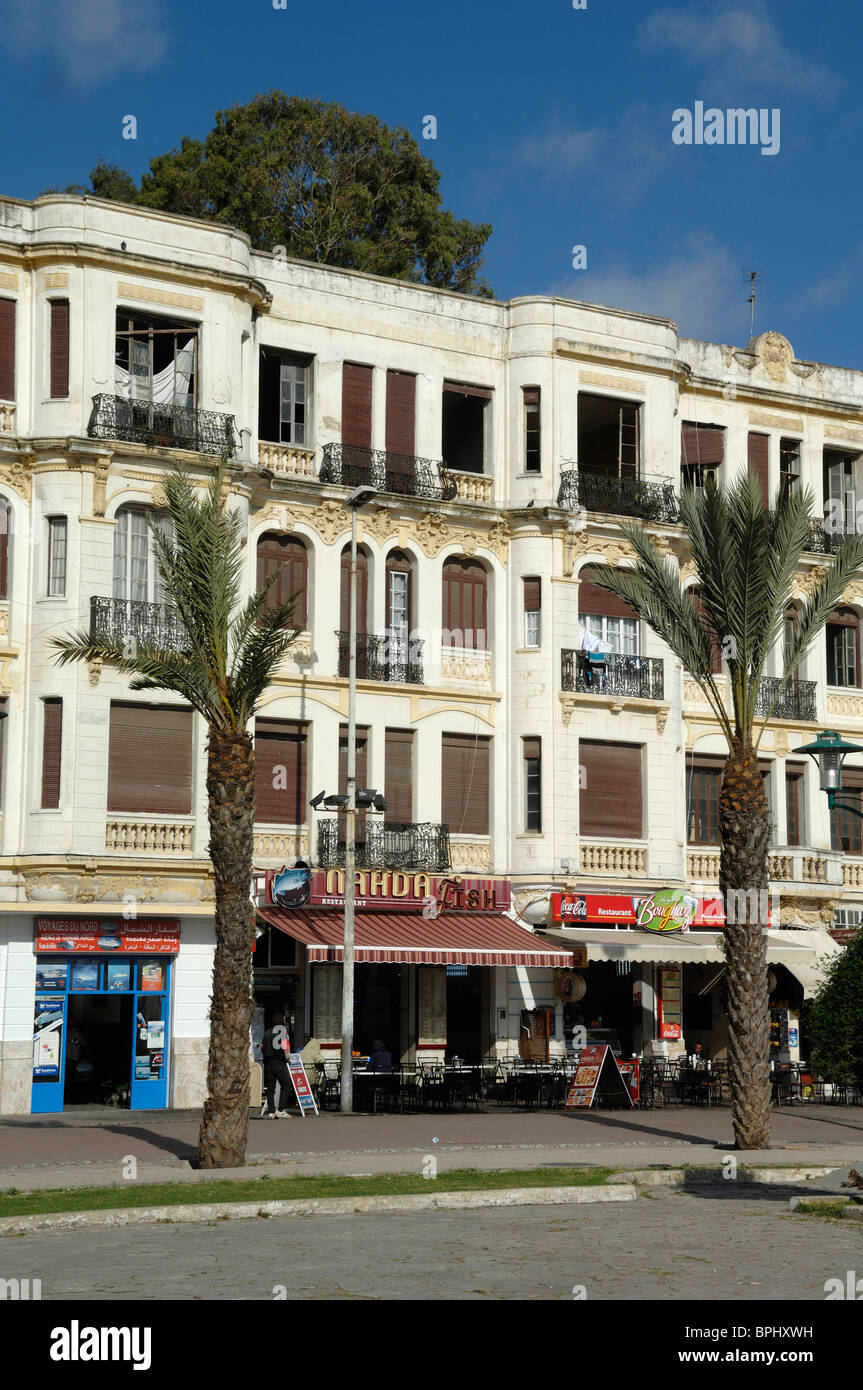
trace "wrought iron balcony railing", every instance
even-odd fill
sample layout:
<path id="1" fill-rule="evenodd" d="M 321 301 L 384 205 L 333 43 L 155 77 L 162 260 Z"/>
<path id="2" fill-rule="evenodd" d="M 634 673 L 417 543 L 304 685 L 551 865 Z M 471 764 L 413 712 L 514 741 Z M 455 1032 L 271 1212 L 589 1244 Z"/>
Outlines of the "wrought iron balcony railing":
<path id="1" fill-rule="evenodd" d="M 439 461 L 387 451 L 337 443 L 324 444 L 319 478 L 323 482 L 340 484 L 354 488 L 368 483 L 384 492 L 435 500 L 452 500 L 456 495 L 456 482 Z"/>
<path id="2" fill-rule="evenodd" d="M 361 816 L 357 827 L 356 868 L 361 869 L 399 869 L 435 873 L 448 871 L 451 867 L 449 826 L 435 823 L 395 823 L 369 817 L 364 823 Z M 340 816 L 318 822 L 318 866 L 322 869 L 345 868 L 345 831 L 344 818 Z"/>
<path id="3" fill-rule="evenodd" d="M 423 659 L 423 639 L 400 640 L 390 635 L 357 634 L 356 643 L 356 675 L 358 680 L 365 680 L 418 685 L 424 684 Z M 338 674 L 341 678 L 349 675 L 349 657 L 350 651 L 349 632 L 337 631 L 339 641 Z"/>
<path id="4" fill-rule="evenodd" d="M 90 437 L 125 441 L 143 444 L 189 450 L 206 454 L 218 455 L 225 451 L 232 457 L 236 452 L 238 443 L 234 416 L 205 410 L 180 408 L 144 401 L 134 401 L 103 393 L 94 396 L 88 431 Z"/>
<path id="5" fill-rule="evenodd" d="M 571 692 L 622 696 L 658 700 L 664 700 L 664 659 L 610 653 L 591 659 L 591 654 L 580 650 L 563 649 L 562 654 L 562 690 Z"/>
<path id="6" fill-rule="evenodd" d="M 853 531 L 838 530 L 827 526 L 822 519 L 813 519 L 809 525 L 809 536 L 806 547 L 807 551 L 818 554 L 833 554 L 853 535 Z"/>
<path id="7" fill-rule="evenodd" d="M 131 641 L 179 652 L 189 650 L 189 640 L 187 632 L 172 606 L 156 603 L 93 596 L 90 602 L 90 624 L 92 637 L 125 644 Z"/>
<path id="8" fill-rule="evenodd" d="M 816 682 L 791 678 L 785 686 L 772 712 L 771 718 L 796 720 L 807 722 L 817 722 L 816 697 Z M 757 718 L 766 715 L 777 695 L 781 682 L 777 677 L 763 677 L 761 683 L 755 713 Z"/>
<path id="9" fill-rule="evenodd" d="M 562 473 L 557 502 L 558 506 L 568 508 L 582 507 L 589 511 L 624 516 L 639 517 L 645 520 L 673 524 L 679 520 L 678 500 L 672 483 L 570 470 Z"/>

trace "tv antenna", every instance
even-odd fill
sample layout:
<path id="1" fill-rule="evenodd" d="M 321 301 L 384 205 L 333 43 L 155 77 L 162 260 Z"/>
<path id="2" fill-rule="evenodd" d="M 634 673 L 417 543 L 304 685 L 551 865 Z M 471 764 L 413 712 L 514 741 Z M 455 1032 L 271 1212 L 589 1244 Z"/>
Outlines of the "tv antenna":
<path id="1" fill-rule="evenodd" d="M 750 284 L 750 293 L 748 298 L 748 302 L 750 306 L 750 342 L 754 335 L 754 320 L 756 296 L 756 281 L 763 278 L 763 272 L 759 270 L 750 270 L 745 273 L 745 278 L 749 280 Z"/>

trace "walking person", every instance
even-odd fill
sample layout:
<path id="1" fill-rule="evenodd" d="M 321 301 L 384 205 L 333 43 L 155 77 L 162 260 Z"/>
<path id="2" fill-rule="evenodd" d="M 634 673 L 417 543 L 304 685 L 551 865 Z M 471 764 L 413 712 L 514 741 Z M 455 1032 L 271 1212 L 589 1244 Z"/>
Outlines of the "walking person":
<path id="1" fill-rule="evenodd" d="M 271 1027 L 264 1034 L 261 1045 L 264 1068 L 266 1096 L 266 1114 L 269 1118 L 290 1117 L 286 1107 L 291 1086 L 291 1081 L 286 1059 L 290 1051 L 290 1044 L 286 1028 L 285 1016 L 281 1013 L 275 1013 Z M 279 1109 L 276 1109 L 275 1093 L 277 1082 L 279 1087 Z"/>

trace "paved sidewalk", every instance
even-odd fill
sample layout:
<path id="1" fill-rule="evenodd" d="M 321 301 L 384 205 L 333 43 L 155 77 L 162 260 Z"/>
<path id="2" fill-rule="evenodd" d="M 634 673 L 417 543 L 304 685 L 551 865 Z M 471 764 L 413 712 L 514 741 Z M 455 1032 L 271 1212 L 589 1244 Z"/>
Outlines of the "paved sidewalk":
<path id="1" fill-rule="evenodd" d="M 254 1118 L 249 1127 L 248 1161 L 258 1174 L 325 1173 L 360 1174 L 419 1171 L 425 1154 L 435 1154 L 440 1172 L 463 1167 L 490 1169 L 582 1165 L 637 1168 L 653 1165 L 715 1166 L 731 1151 L 732 1135 L 729 1109 L 668 1109 L 655 1111 L 578 1114 L 544 1111 L 389 1116 L 326 1114 L 272 1121 Z M 137 1181 L 201 1181 L 229 1173 L 199 1173 L 190 1167 L 195 1155 L 199 1119 L 198 1112 L 112 1112 L 96 1109 L 75 1114 L 0 1117 L 0 1188 L 100 1185 L 122 1181 L 127 1156 L 137 1159 Z M 735 1155 L 742 1164 L 863 1166 L 863 1107 L 806 1106 L 773 1111 L 771 1150 Z"/>

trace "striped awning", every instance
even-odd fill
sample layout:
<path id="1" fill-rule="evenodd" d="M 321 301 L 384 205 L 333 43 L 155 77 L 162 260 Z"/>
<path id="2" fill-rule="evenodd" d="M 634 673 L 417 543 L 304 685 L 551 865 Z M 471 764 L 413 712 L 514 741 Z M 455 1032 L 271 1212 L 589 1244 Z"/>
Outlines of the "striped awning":
<path id="1" fill-rule="evenodd" d="M 355 916 L 355 959 L 357 963 L 549 967 L 566 968 L 572 966 L 572 952 L 548 942 L 502 914 L 444 911 L 436 918 L 426 918 L 420 913 L 361 911 Z M 338 963 L 343 959 L 344 913 L 311 909 L 285 910 L 274 907 L 258 908 L 258 917 L 305 945 L 310 963 Z"/>

